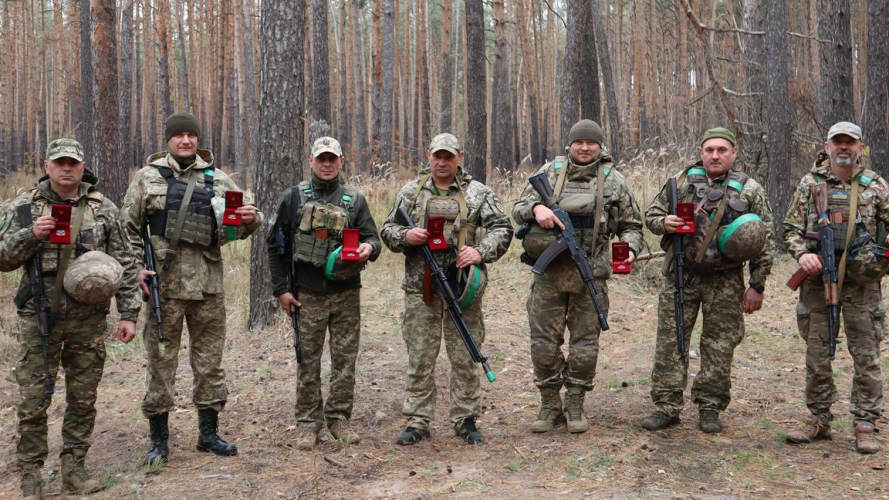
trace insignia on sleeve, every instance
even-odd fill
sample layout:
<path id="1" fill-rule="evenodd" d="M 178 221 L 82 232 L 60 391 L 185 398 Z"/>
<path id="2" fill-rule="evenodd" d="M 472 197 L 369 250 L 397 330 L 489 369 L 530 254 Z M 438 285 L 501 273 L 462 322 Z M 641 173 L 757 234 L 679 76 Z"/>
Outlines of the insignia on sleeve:
<path id="1" fill-rule="evenodd" d="M 10 216 L 9 218 L 9 213 L 4 211 L 0 217 L 0 234 L 5 233 L 11 221 Z"/>
<path id="2" fill-rule="evenodd" d="M 496 194 L 492 194 L 492 199 L 494 202 L 495 206 L 498 210 L 502 212 L 504 210 L 503 209 L 498 198 Z"/>

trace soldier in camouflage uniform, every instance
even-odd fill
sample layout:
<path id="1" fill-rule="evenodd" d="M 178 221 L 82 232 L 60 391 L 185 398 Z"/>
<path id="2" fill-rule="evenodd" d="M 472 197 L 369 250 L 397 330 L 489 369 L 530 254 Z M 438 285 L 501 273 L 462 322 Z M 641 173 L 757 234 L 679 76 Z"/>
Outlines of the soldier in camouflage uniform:
<path id="1" fill-rule="evenodd" d="M 96 189 L 98 179 L 83 163 L 83 147 L 73 139 L 56 139 L 49 144 L 44 165 L 46 175 L 39 180 L 35 188 L 21 195 L 4 211 L 0 220 L 0 271 L 7 272 L 25 268 L 36 257 L 42 268 L 46 304 L 53 303 L 49 312 L 51 331 L 48 346 L 48 367 L 54 381 L 60 362 L 65 372 L 66 408 L 62 429 L 61 474 L 67 490 L 80 495 L 101 490 L 100 482 L 88 478 L 83 459 L 89 448 L 96 415 L 95 403 L 105 361 L 104 337 L 111 296 L 115 295 L 120 318 L 115 337 L 127 343 L 135 336 L 135 324 L 141 304 L 136 284 L 139 264 L 118 221 L 118 208 Z M 44 351 L 37 325 L 35 299 L 29 276 L 25 270 L 15 301 L 23 327 L 20 337 L 21 354 L 14 373 L 19 386 L 17 460 L 21 473 L 22 496 L 28 499 L 42 499 L 40 469 L 47 456 L 47 413 L 52 397 L 45 393 Z M 72 292 L 68 282 L 75 271 L 82 274 L 81 281 L 91 274 L 103 274 L 103 269 L 78 269 L 81 260 L 98 252 L 104 252 L 118 269 L 108 286 L 85 296 Z M 72 206 L 71 244 L 50 243 L 48 235 L 55 230 L 57 219 L 51 215 L 53 205 Z M 23 222 L 23 215 L 34 223 Z"/>
<path id="2" fill-rule="evenodd" d="M 141 251 L 143 247 L 141 233 L 144 224 L 148 226 L 158 266 L 162 307 L 162 330 L 167 340 L 159 347 L 154 309 L 148 308 L 143 335 L 147 359 L 147 391 L 142 402 L 142 412 L 149 419 L 151 444 L 148 454 L 149 462 L 166 463 L 168 451 L 168 415 L 174 404 L 174 387 L 183 323 L 188 322 L 190 341 L 189 351 L 194 378 L 193 401 L 198 408 L 199 428 L 198 450 L 223 455 L 235 455 L 238 449 L 217 435 L 218 413 L 225 405 L 228 392 L 221 363 L 225 342 L 225 313 L 221 245 L 230 240 L 246 238 L 262 224 L 262 215 L 244 195 L 244 204 L 234 212 L 242 218 L 238 226 L 222 226 L 224 194 L 228 191 L 239 191 L 237 185 L 221 170 L 213 167 L 213 153 L 197 148 L 201 129 L 196 118 L 189 113 L 176 113 L 167 119 L 165 130 L 168 151 L 153 154 L 147 160 L 148 165 L 136 173 L 126 194 L 121 214 L 122 221 L 132 243 Z M 143 292 L 149 293 L 143 277 L 139 276 Z"/>
<path id="3" fill-rule="evenodd" d="M 692 396 L 699 409 L 699 429 L 706 433 L 717 433 L 723 430 L 717 416 L 729 406 L 734 349 L 744 338 L 744 313 L 753 313 L 761 308 L 766 280 L 771 270 L 774 249 L 771 214 L 762 186 L 742 173 L 731 169 L 738 153 L 735 136 L 724 127 L 707 130 L 700 143 L 700 161 L 676 174 L 679 202 L 695 202 L 695 233 L 686 237 L 684 267 L 690 275 L 684 293 L 685 353 L 689 347 L 699 309 L 704 317 L 700 344 L 701 368 L 693 384 Z M 665 237 L 662 245 L 668 253 L 664 285 L 659 295 L 657 338 L 650 396 L 657 409 L 641 423 L 646 430 L 660 430 L 679 423 L 679 415 L 683 407 L 683 393 L 687 384 L 688 358 L 680 358 L 677 347 L 672 256 L 672 235 L 686 222 L 671 212 L 666 189 L 662 189 L 646 211 L 646 225 L 653 234 Z M 708 226 L 702 219 L 716 219 L 721 212 L 718 228 L 726 227 L 735 220 L 759 220 L 760 230 L 765 232 L 749 261 L 749 286 L 745 291 L 743 261 L 731 261 L 715 251 L 718 238 L 706 239 Z M 695 253 L 695 244 L 706 249 Z"/>
<path id="4" fill-rule="evenodd" d="M 874 257 L 873 250 L 883 253 L 885 249 L 868 246 L 856 250 L 863 256 L 869 252 L 880 271 L 870 275 L 854 266 L 851 241 L 871 240 L 877 245 L 888 244 L 886 225 L 889 221 L 889 183 L 881 176 L 859 163 L 865 149 L 860 127 L 848 122 L 839 122 L 830 128 L 824 147 L 810 171 L 800 181 L 784 222 L 784 240 L 789 252 L 809 275 L 801 286 L 797 314 L 800 335 L 806 342 L 806 403 L 810 412 L 801 429 L 789 432 L 787 438 L 788 442 L 802 444 L 832 437 L 830 408 L 838 399 L 828 348 L 829 333 L 818 241 L 805 238 L 806 232 L 818 231 L 818 217 L 811 200 L 811 185 L 827 183 L 829 211 L 843 213 L 832 222 L 840 271 L 838 298 L 849 350 L 855 369 L 852 384 L 851 407 L 857 451 L 861 453 L 877 453 L 881 448 L 875 437 L 875 425 L 881 414 L 882 397 L 882 381 L 879 354 L 881 341 L 886 333 L 885 312 L 881 296 L 881 279 L 885 274 L 889 261 L 880 255 Z M 850 264 L 844 267 L 844 258 Z"/>
<path id="5" fill-rule="evenodd" d="M 592 390 L 599 349 L 600 324 L 588 291 L 569 253 L 564 252 L 547 267 L 544 275 L 534 276 L 527 305 L 531 336 L 531 356 L 534 367 L 534 382 L 541 394 L 540 413 L 531 427 L 531 432 L 547 432 L 567 414 L 569 433 L 584 433 L 589 427 L 583 407 L 586 392 Z M 606 316 L 609 305 L 606 281 L 612 272 L 610 238 L 616 237 L 630 245 L 630 258 L 625 262 L 632 263 L 642 246 L 642 225 L 640 211 L 625 179 L 614 167 L 611 156 L 603 146 L 604 140 L 601 126 L 590 120 L 581 120 L 572 127 L 569 134 L 568 157 L 558 157 L 537 170 L 546 173 L 560 207 L 567 212 L 589 258 L 599 292 L 597 300 Z M 514 205 L 512 215 L 515 221 L 532 229 L 523 236 L 523 262 L 531 263 L 540 256 L 541 250 L 556 240 L 551 228 L 563 225 L 529 184 Z M 568 358 L 564 357 L 561 348 L 566 327 L 570 333 Z M 568 394 L 563 406 L 560 390 L 564 385 Z"/>
<path id="6" fill-rule="evenodd" d="M 408 369 L 403 410 L 409 424 L 395 442 L 401 445 L 411 445 L 430 435 L 429 426 L 434 417 L 436 399 L 435 366 L 443 335 L 451 367 L 449 392 L 451 404 L 449 418 L 457 434 L 469 444 L 483 442 L 482 433 L 476 428 L 476 419 L 480 414 L 480 384 L 476 367 L 446 311 L 448 307 L 435 290 L 420 247 L 429 241 L 447 247 L 433 252 L 443 269 L 456 268 L 463 270 L 476 266 L 482 273 L 486 264 L 498 260 L 508 249 L 513 233 L 511 225 L 493 191 L 467 174 L 460 165 L 465 155 L 457 138 L 448 132 L 434 137 L 427 152 L 429 166 L 421 170 L 419 179 L 408 183 L 400 191 L 382 229 L 381 238 L 391 251 L 405 254 L 405 275 L 401 286 L 405 293 L 402 332 L 408 353 Z M 481 346 L 485 337 L 481 293 L 461 310 L 467 326 L 477 344 Z M 444 217 L 446 223 L 441 234 L 431 234 L 424 221 L 428 217 Z M 397 215 L 398 207 L 405 207 L 418 226 L 411 230 Z"/>
<path id="7" fill-rule="evenodd" d="M 315 140 L 309 160 L 312 178 L 284 191 L 278 203 L 267 241 L 273 292 L 283 309 L 289 313 L 292 308 L 299 308 L 299 327 L 302 361 L 297 368 L 297 390 L 296 415 L 300 428 L 297 449 L 311 450 L 325 421 L 332 436 L 346 443 L 357 444 L 361 438 L 350 427 L 354 395 L 355 371 L 360 339 L 360 273 L 368 260 L 375 261 L 382 249 L 377 229 L 365 197 L 353 186 L 345 183 L 340 173 L 345 160 L 339 142 L 329 136 Z M 321 381 L 321 361 L 326 334 L 329 329 L 331 368 L 329 395 L 325 405 L 322 400 Z M 359 243 L 356 249 L 343 249 L 343 229 L 359 230 Z M 286 264 L 278 256 L 278 230 L 292 242 Z M 288 289 L 286 265 L 293 266 L 294 276 L 300 291 L 298 299 Z M 347 250 L 355 252 L 357 260 L 343 262 L 342 258 Z"/>

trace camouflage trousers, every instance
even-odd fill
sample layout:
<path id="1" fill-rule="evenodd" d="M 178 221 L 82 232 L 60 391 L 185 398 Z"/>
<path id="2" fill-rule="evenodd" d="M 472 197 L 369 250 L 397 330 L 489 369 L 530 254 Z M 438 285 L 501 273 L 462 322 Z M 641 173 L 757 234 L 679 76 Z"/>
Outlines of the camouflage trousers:
<path id="1" fill-rule="evenodd" d="M 540 388 L 561 388 L 564 383 L 592 390 L 599 350 L 599 336 L 601 329 L 596 311 L 587 288 L 573 262 L 569 260 L 560 260 L 551 264 L 543 275 L 535 276 L 527 303 L 531 340 L 531 357 L 534 368 L 534 384 Z M 596 279 L 598 290 L 597 300 L 606 318 L 609 306 L 607 286 L 604 279 Z M 566 326 L 570 334 L 567 361 L 562 352 Z"/>
<path id="2" fill-rule="evenodd" d="M 146 418 L 173 410 L 174 405 L 175 381 L 183 330 L 183 322 L 187 322 L 189 337 L 189 348 L 190 362 L 193 375 L 193 402 L 199 410 L 209 408 L 220 411 L 224 408 L 228 392 L 225 380 L 225 373 L 221 366 L 226 336 L 224 294 L 219 294 L 203 300 L 169 299 L 162 296 L 162 330 L 165 337 L 164 348 L 165 352 L 162 357 L 158 348 L 156 316 L 153 309 L 148 306 L 142 335 L 147 357 L 147 390 L 142 402 L 142 411 Z"/>
<path id="3" fill-rule="evenodd" d="M 301 348 L 303 360 L 297 369 L 297 378 L 295 414 L 300 428 L 320 430 L 325 419 L 329 423 L 336 419 L 351 420 L 354 396 L 355 371 L 360 339 L 360 288 L 329 294 L 317 294 L 307 290 L 301 290 L 299 299 L 301 303 L 299 322 Z M 323 403 L 321 385 L 321 362 L 325 339 L 329 330 L 330 334 L 329 344 L 331 364 L 328 399 Z"/>
<path id="4" fill-rule="evenodd" d="M 423 303 L 422 294 L 406 293 L 404 311 L 402 315 L 402 333 L 408 352 L 408 371 L 405 386 L 405 396 L 402 413 L 408 420 L 408 425 L 420 429 L 427 429 L 434 418 L 436 399 L 435 367 L 443 336 L 451 368 L 449 386 L 450 407 L 449 420 L 457 426 L 465 417 L 479 417 L 481 392 L 479 377 L 480 369 L 472 359 L 448 314 L 446 305 L 436 293 L 431 304 Z M 477 300 L 463 311 L 463 318 L 474 340 L 481 349 L 485 336 L 481 301 Z"/>
<path id="5" fill-rule="evenodd" d="M 745 291 L 743 279 L 743 267 L 731 270 L 696 275 L 691 285 L 685 288 L 684 315 L 686 353 L 690 347 L 691 337 L 700 310 L 703 318 L 700 346 L 701 368 L 693 384 L 691 393 L 694 402 L 700 409 L 721 411 L 728 407 L 731 399 L 731 372 L 734 350 L 744 337 L 743 298 Z M 658 321 L 654 366 L 652 372 L 651 398 L 657 408 L 672 417 L 680 413 L 684 404 L 683 395 L 688 376 L 688 362 L 680 359 L 677 348 L 674 293 L 675 289 L 674 282 L 670 276 L 659 294 Z"/>
<path id="6" fill-rule="evenodd" d="M 102 377 L 106 354 L 104 340 L 106 325 L 105 312 L 72 319 L 60 320 L 54 325 L 49 344 L 49 368 L 54 381 L 60 362 L 65 373 L 66 406 L 62 430 L 63 445 L 62 453 L 75 449 L 88 451 L 96 417 L 97 389 Z M 45 371 L 41 336 L 37 332 L 36 319 L 22 317 L 23 325 L 21 336 L 21 354 L 15 369 L 15 377 L 19 387 L 17 460 L 20 466 L 29 463 L 43 464 L 48 454 L 47 436 L 48 432 L 47 413 L 52 397 L 44 394 Z"/>
<path id="7" fill-rule="evenodd" d="M 846 280 L 842 289 L 840 301 L 843 328 L 854 365 L 854 374 L 852 379 L 851 410 L 855 422 L 875 422 L 881 415 L 882 398 L 882 380 L 879 354 L 881 341 L 885 335 L 885 310 L 882 303 L 880 282 L 861 286 Z M 820 275 L 807 278 L 801 288 L 797 311 L 798 324 L 800 335 L 806 342 L 806 381 L 805 394 L 807 406 L 812 413 L 829 420 L 831 405 L 838 400 L 838 392 L 834 382 L 829 354 L 829 333 L 823 281 Z"/>

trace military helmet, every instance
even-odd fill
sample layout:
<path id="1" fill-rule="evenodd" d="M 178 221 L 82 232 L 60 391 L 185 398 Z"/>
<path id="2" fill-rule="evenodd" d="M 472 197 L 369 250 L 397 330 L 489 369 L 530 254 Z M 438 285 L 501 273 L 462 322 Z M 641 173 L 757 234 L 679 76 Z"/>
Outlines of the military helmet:
<path id="1" fill-rule="evenodd" d="M 448 267 L 446 274 L 449 284 L 457 299 L 459 305 L 462 310 L 468 307 L 473 303 L 480 300 L 486 288 L 487 282 L 487 270 L 482 266 L 471 265 L 465 268 L 458 269 L 455 263 L 451 263 Z"/>
<path id="2" fill-rule="evenodd" d="M 739 217 L 725 227 L 720 228 L 717 235 L 718 249 L 725 257 L 737 262 L 744 262 L 751 259 L 759 254 L 765 246 L 767 232 L 765 224 L 757 214 L 749 213 Z"/>
<path id="3" fill-rule="evenodd" d="M 845 276 L 851 281 L 860 284 L 868 284 L 880 281 L 889 271 L 889 258 L 885 257 L 886 248 L 871 244 L 867 244 L 862 247 L 853 255 L 848 256 Z"/>
<path id="4" fill-rule="evenodd" d="M 342 245 L 340 245 L 329 255 L 324 269 L 326 278 L 333 281 L 347 281 L 353 279 L 358 276 L 365 266 L 365 262 L 359 261 L 343 261 L 340 257 L 342 250 Z"/>
<path id="5" fill-rule="evenodd" d="M 97 251 L 89 251 L 76 259 L 68 268 L 63 279 L 64 290 L 71 297 L 82 304 L 97 305 L 106 302 L 118 291 L 123 274 L 123 268 L 117 260 L 107 254 Z"/>
<path id="6" fill-rule="evenodd" d="M 536 259 L 540 257 L 544 251 L 557 241 L 557 237 L 554 230 L 550 229 L 544 229 L 535 222 L 529 223 L 529 225 L 522 238 L 522 247 L 525 253 L 532 259 Z"/>

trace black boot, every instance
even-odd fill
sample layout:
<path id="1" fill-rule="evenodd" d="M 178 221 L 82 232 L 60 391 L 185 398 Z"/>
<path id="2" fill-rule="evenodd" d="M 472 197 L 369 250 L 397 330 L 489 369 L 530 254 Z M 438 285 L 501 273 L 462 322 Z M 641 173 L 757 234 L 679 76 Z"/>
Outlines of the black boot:
<path id="1" fill-rule="evenodd" d="M 150 438 L 151 442 L 147 457 L 148 465 L 157 464 L 166 464 L 168 456 L 168 439 L 169 435 L 168 428 L 168 413 L 162 413 L 149 417 L 150 429 Z"/>
<path id="2" fill-rule="evenodd" d="M 212 452 L 217 455 L 232 456 L 237 454 L 237 446 L 228 443 L 219 437 L 217 433 L 218 423 L 218 412 L 213 409 L 199 409 L 198 412 L 200 433 L 197 445 L 197 450 L 203 452 Z"/>

